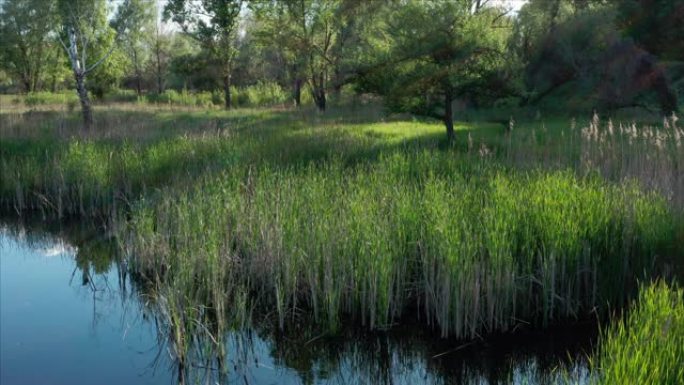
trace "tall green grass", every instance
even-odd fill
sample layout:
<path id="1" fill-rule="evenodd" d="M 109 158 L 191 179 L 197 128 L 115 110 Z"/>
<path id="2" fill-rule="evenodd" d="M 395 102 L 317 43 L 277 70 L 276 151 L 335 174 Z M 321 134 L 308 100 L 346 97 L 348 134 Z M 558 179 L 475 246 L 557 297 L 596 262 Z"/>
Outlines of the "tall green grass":
<path id="1" fill-rule="evenodd" d="M 336 330 L 347 320 L 373 328 L 384 328 L 411 316 L 447 336 L 474 337 L 488 332 L 514 330 L 520 323 L 548 324 L 562 318 L 578 318 L 624 304 L 636 291 L 636 279 L 649 277 L 665 258 L 682 254 L 681 226 L 675 199 L 680 185 L 681 131 L 673 119 L 661 139 L 631 140 L 625 135 L 609 146 L 595 130 L 604 128 L 574 129 L 566 142 L 562 133 L 519 127 L 505 135 L 496 124 L 459 124 L 459 144 L 449 148 L 441 142 L 443 127 L 438 123 L 409 121 L 380 123 L 377 113 L 361 114 L 268 110 L 175 112 L 138 106 L 134 111 L 97 112 L 102 126 L 90 134 L 78 131 L 78 116 L 36 113 L 2 115 L 11 123 L 0 128 L 4 143 L 0 149 L 0 208 L 21 214 L 39 210 L 46 216 L 102 216 L 112 221 L 136 271 L 158 284 L 158 290 L 172 308 L 167 312 L 170 325 L 179 324 L 183 314 L 191 319 L 203 318 L 217 324 L 242 323 L 256 315 L 273 317 L 283 329 L 306 313 L 327 329 Z M 660 180 L 654 168 L 639 175 L 632 166 L 601 169 L 606 164 L 636 165 L 640 150 L 659 148 L 661 165 L 669 170 Z M 650 190 L 641 177 L 664 181 Z"/>
<path id="2" fill-rule="evenodd" d="M 623 320 L 618 320 L 609 326 L 600 340 L 597 353 L 593 362 L 594 382 L 602 384 L 618 384 L 671 385 L 684 383 L 684 312 L 684 291 L 676 286 L 668 285 L 662 282 L 643 287 L 640 293 L 638 299 L 631 307 Z"/>
<path id="3" fill-rule="evenodd" d="M 205 284 L 214 286 L 216 270 L 229 271 L 224 283 L 228 291 L 256 293 L 251 307 L 273 309 L 282 328 L 304 308 L 313 314 L 317 322 L 334 331 L 347 318 L 372 328 L 385 327 L 407 316 L 417 317 L 446 336 L 473 337 L 489 332 L 510 330 L 522 322 L 545 324 L 564 318 L 577 318 L 624 303 L 634 290 L 635 279 L 653 271 L 654 255 L 672 252 L 675 226 L 664 201 L 633 186 L 613 186 L 596 179 L 578 179 L 570 173 L 514 172 L 486 162 L 467 162 L 456 154 L 424 152 L 383 155 L 376 163 L 349 168 L 337 161 L 300 169 L 238 167 L 211 178 L 179 194 L 170 189 L 161 191 L 152 202 L 146 201 L 132 211 L 128 239 L 135 262 L 142 271 L 166 272 L 154 278 L 169 286 L 180 285 L 179 292 L 196 293 Z"/>

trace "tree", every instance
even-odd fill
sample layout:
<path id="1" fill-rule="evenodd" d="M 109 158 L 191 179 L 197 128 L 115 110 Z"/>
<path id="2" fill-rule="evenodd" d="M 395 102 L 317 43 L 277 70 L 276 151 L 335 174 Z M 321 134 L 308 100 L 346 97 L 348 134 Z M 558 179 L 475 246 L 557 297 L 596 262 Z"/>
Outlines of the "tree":
<path id="1" fill-rule="evenodd" d="M 155 80 L 157 92 L 159 94 L 163 93 L 165 88 L 165 80 L 171 60 L 170 50 L 171 48 L 172 37 L 163 27 L 159 21 L 154 23 L 154 28 L 151 45 L 152 57 L 151 62 Z"/>
<path id="2" fill-rule="evenodd" d="M 572 101 L 583 109 L 595 108 L 613 109 L 637 105 L 641 97 L 655 94 L 663 113 L 668 114 L 677 109 L 676 95 L 670 86 L 663 66 L 659 64 L 655 57 L 630 39 L 624 39 L 617 21 L 620 13 L 613 4 L 599 1 L 556 0 L 552 3 L 544 0 L 533 0 L 522 9 L 516 22 L 513 44 L 515 51 L 524 64 L 525 83 L 527 87 L 527 103 L 538 103 L 554 94 L 557 98 L 559 92 L 564 92 L 563 98 L 565 102 Z M 557 3 L 557 7 L 549 6 Z"/>
<path id="3" fill-rule="evenodd" d="M 32 92 L 37 90 L 45 69 L 45 65 L 50 54 L 51 32 L 55 29 L 56 21 L 54 14 L 54 2 L 47 0 L 6 0 L 0 4 L 0 36 L 2 36 L 2 51 L 0 51 L 0 64 L 9 72 L 18 78 L 26 92 Z"/>
<path id="4" fill-rule="evenodd" d="M 243 0 L 169 0 L 164 10 L 165 20 L 170 18 L 180 26 L 184 32 L 199 42 L 212 56 L 218 63 L 221 69 L 221 76 L 223 81 L 225 108 L 230 109 L 232 105 L 231 94 L 232 68 L 236 51 L 234 44 L 240 12 L 242 8 Z"/>
<path id="5" fill-rule="evenodd" d="M 71 67 L 76 84 L 76 90 L 80 100 L 85 130 L 91 130 L 93 123 L 91 104 L 86 86 L 88 77 L 92 72 L 103 65 L 116 49 L 116 39 L 119 34 L 107 23 L 108 15 L 107 5 L 104 0 L 58 0 L 58 9 L 62 24 L 59 36 L 62 45 L 68 56 Z M 128 6 L 128 0 L 125 0 L 120 6 L 124 8 Z M 119 23 L 118 28 L 124 28 L 125 23 Z"/>
<path id="6" fill-rule="evenodd" d="M 189 88 L 194 88 L 198 76 L 206 75 L 209 64 L 201 48 L 197 46 L 196 42 L 188 36 L 184 34 L 174 34 L 171 43 L 170 51 L 174 53 L 169 59 L 169 81 L 171 86 L 175 88 L 181 88 L 186 91 Z M 216 77 L 212 75 L 212 80 Z"/>
<path id="7" fill-rule="evenodd" d="M 147 44 L 154 37 L 153 32 L 156 26 L 156 7 L 149 7 L 149 0 L 128 0 L 127 6 L 120 7 L 112 23 L 114 29 L 120 32 L 122 45 L 128 55 L 134 74 L 136 91 L 139 96 L 142 95 L 142 89 L 143 71 L 145 63 L 148 58 L 147 49 Z"/>
<path id="8" fill-rule="evenodd" d="M 73 75 L 68 61 L 61 46 L 57 37 L 53 36 L 50 40 L 50 43 L 45 63 L 44 78 L 42 85 L 44 89 L 48 89 L 52 92 L 56 92 L 58 88 L 64 86 Z"/>
<path id="9" fill-rule="evenodd" d="M 684 0 L 622 0 L 616 3 L 618 12 L 617 23 L 621 30 L 635 41 L 639 47 L 657 56 L 661 59 L 668 60 L 684 61 Z"/>
<path id="10" fill-rule="evenodd" d="M 453 121 L 453 102 L 458 97 L 476 97 L 478 91 L 486 87 L 487 82 L 496 78 L 499 69 L 503 64 L 503 51 L 509 28 L 498 24 L 506 14 L 501 9 L 477 7 L 470 1 L 408 1 L 403 4 L 393 3 L 388 10 L 387 21 L 382 38 L 376 43 L 378 62 L 372 71 L 367 71 L 362 82 L 362 87 L 385 95 L 389 108 L 436 117 L 444 122 L 448 139 L 452 140 L 455 135 Z"/>
<path id="11" fill-rule="evenodd" d="M 354 42 L 362 31 L 360 20 L 369 20 L 370 10 L 382 5 L 384 1 L 338 0 L 285 0 L 270 2 L 253 2 L 251 7 L 260 26 L 259 37 L 264 46 L 280 47 L 280 58 L 287 67 L 293 86 L 294 102 L 299 105 L 301 87 L 305 81 L 308 83 L 314 102 L 320 111 L 325 111 L 327 104 L 327 93 L 331 80 L 333 90 L 339 90 L 346 81 L 343 72 L 346 64 L 344 60 L 350 52 Z"/>
<path id="12" fill-rule="evenodd" d="M 339 62 L 334 55 L 338 51 L 334 48 L 342 43 L 342 27 L 350 21 L 354 10 L 362 3 L 358 1 L 330 0 L 290 0 L 285 2 L 287 7 L 287 11 L 294 26 L 294 42 L 297 48 L 297 54 L 304 59 L 303 61 L 314 102 L 320 111 L 325 111 L 327 104 L 327 94 L 328 82 L 331 75 L 331 69 Z"/>
<path id="13" fill-rule="evenodd" d="M 254 19 L 253 31 L 255 43 L 263 52 L 272 51 L 273 61 L 277 67 L 276 71 L 283 74 L 283 78 L 292 85 L 292 97 L 296 107 L 301 106 L 301 89 L 306 77 L 305 70 L 305 60 L 302 47 L 297 37 L 298 29 L 289 6 L 284 2 L 251 2 L 250 6 Z"/>

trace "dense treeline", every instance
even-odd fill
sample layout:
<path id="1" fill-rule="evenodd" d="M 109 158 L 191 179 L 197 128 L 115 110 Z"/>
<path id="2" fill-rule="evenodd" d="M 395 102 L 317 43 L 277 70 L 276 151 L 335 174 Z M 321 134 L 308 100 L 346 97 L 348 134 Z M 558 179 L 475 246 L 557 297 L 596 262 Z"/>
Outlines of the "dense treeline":
<path id="1" fill-rule="evenodd" d="M 387 108 L 442 119 L 451 138 L 456 108 L 514 108 L 527 106 L 581 110 L 611 110 L 633 106 L 670 113 L 677 110 L 684 87 L 684 0 L 529 0 L 515 13 L 510 2 L 491 0 L 371 0 L 172 0 L 161 2 L 146 0 L 6 0 L 0 3 L 0 34 L 4 37 L 0 53 L 0 92 L 28 92 L 76 89 L 86 128 L 92 125 L 90 97 L 100 98 L 119 89 L 128 89 L 154 100 L 163 100 L 167 90 L 211 93 L 211 103 L 230 108 L 243 104 L 235 93 L 238 88 L 257 85 L 274 96 L 263 100 L 298 105 L 309 102 L 323 112 L 330 101 L 340 100 L 342 94 L 380 94 Z"/>

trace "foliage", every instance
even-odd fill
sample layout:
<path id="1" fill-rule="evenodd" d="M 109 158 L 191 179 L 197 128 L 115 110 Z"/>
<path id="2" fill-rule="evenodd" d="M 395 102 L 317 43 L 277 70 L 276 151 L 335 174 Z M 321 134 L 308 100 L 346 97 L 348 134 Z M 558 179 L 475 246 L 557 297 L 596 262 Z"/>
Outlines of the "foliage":
<path id="1" fill-rule="evenodd" d="M 54 15 L 54 2 L 41 0 L 8 0 L 0 3 L 0 33 L 2 37 L 2 50 L 0 50 L 0 68 L 4 68 L 20 79 L 25 92 L 32 92 L 38 90 L 44 80 L 45 72 L 49 71 L 46 65 L 55 53 L 52 47 L 56 42 L 48 35 L 56 26 L 57 20 Z"/>
<path id="2" fill-rule="evenodd" d="M 684 18 L 684 1 L 680 0 L 625 0 L 617 3 L 618 17 L 617 23 L 627 36 L 631 37 L 643 48 L 651 53 L 660 57 L 665 60 L 684 61 L 684 29 L 681 22 Z"/>
<path id="3" fill-rule="evenodd" d="M 78 97 L 72 92 L 57 93 L 45 92 L 36 92 L 27 94 L 24 99 L 24 103 L 28 106 L 33 106 L 51 104 L 59 104 L 78 103 Z"/>
<path id="4" fill-rule="evenodd" d="M 598 108 L 613 109 L 658 103 L 666 116 L 677 109 L 677 99 L 674 91 L 671 87 L 665 70 L 649 52 L 625 39 L 619 21 L 620 11 L 627 2 L 622 2 L 617 7 L 608 3 L 589 3 L 584 7 L 574 7 L 569 1 L 531 1 L 521 11 L 514 30 L 512 45 L 514 51 L 525 67 L 526 102 L 536 104 L 542 101 L 541 107 L 551 104 L 558 104 L 561 98 L 565 106 L 574 105 L 584 111 Z M 549 98 L 549 103 L 542 103 L 544 98 Z"/>
<path id="5" fill-rule="evenodd" d="M 681 364 L 681 360 L 684 355 L 684 291 L 676 285 L 669 285 L 660 281 L 642 288 L 637 301 L 631 307 L 623 320 L 619 320 L 609 326 L 602 336 L 594 362 L 595 382 L 603 384 L 627 383 L 650 384 L 679 384 L 684 382 L 684 368 Z"/>
<path id="6" fill-rule="evenodd" d="M 118 12 L 114 17 L 112 24 L 114 29 L 120 32 L 120 38 L 123 43 L 123 51 L 127 54 L 135 79 L 135 86 L 139 96 L 142 92 L 143 70 L 150 55 L 150 51 L 147 46 L 153 35 L 153 30 L 156 25 L 156 7 L 148 7 L 148 3 L 144 0 L 129 0 L 126 6 L 118 8 Z"/>
<path id="7" fill-rule="evenodd" d="M 451 105 L 457 96 L 475 99 L 485 96 L 500 75 L 498 71 L 503 61 L 503 52 L 507 28 L 500 28 L 499 22 L 505 23 L 505 14 L 495 9 L 484 9 L 474 13 L 468 2 L 413 1 L 397 6 L 389 12 L 386 30 L 386 41 L 380 44 L 377 61 L 381 64 L 372 72 L 367 88 L 387 96 L 387 102 L 391 110 L 415 112 L 424 115 L 437 117 L 445 121 L 449 136 L 452 131 L 453 119 Z"/>
<path id="8" fill-rule="evenodd" d="M 68 41 L 66 30 L 73 28 L 84 42 L 88 42 L 79 50 L 84 69 L 91 73 L 87 86 L 97 97 L 101 97 L 108 91 L 112 89 L 123 75 L 127 61 L 127 56 L 116 47 L 117 31 L 108 24 L 108 7 L 105 1 L 99 0 L 83 0 L 73 1 L 59 0 L 58 5 L 63 24 L 61 38 L 63 43 Z M 120 28 L 126 28 L 122 19 L 116 26 Z"/>
<path id="9" fill-rule="evenodd" d="M 181 26 L 183 30 L 199 42 L 212 56 L 218 62 L 223 80 L 225 107 L 230 109 L 231 105 L 230 87 L 235 53 L 235 47 L 234 43 L 238 18 L 243 2 L 242 0 L 203 0 L 196 2 L 185 0 L 170 0 L 163 11 L 166 19 L 170 18 Z"/>

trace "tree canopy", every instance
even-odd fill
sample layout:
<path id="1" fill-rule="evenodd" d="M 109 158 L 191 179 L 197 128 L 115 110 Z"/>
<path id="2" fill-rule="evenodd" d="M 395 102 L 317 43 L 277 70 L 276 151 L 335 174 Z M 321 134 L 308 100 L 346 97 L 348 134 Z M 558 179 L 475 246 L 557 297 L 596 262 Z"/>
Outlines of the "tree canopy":
<path id="1" fill-rule="evenodd" d="M 244 105 L 245 94 L 235 96 L 239 89 L 249 87 L 280 96 L 251 99 L 280 100 L 298 107 L 311 103 L 322 112 L 351 93 L 376 95 L 389 110 L 442 119 L 449 137 L 453 136 L 453 120 L 459 117 L 454 105 L 470 109 L 503 107 L 611 110 L 632 106 L 657 109 L 667 114 L 677 110 L 684 90 L 684 0 L 529 0 L 515 13 L 505 1 L 487 0 L 268 0 L 169 0 L 161 11 L 156 3 L 143 0 L 6 0 L 0 4 L 0 31 L 4 39 L 0 56 L 0 89 L 23 92 L 76 87 L 86 116 L 89 106 L 88 92 L 99 98 L 123 88 L 131 88 L 138 98 L 171 91 L 210 92 L 212 101 L 227 108 Z"/>

